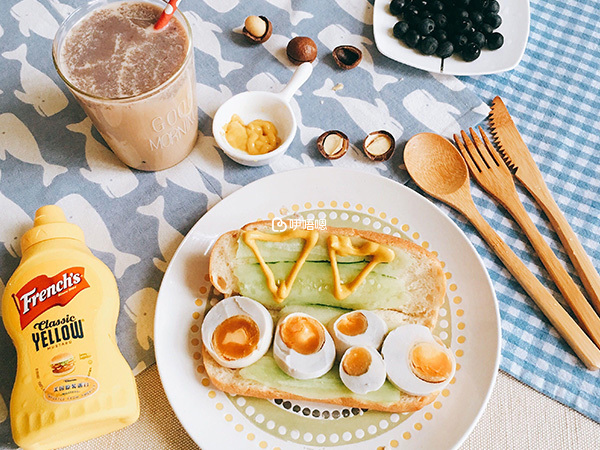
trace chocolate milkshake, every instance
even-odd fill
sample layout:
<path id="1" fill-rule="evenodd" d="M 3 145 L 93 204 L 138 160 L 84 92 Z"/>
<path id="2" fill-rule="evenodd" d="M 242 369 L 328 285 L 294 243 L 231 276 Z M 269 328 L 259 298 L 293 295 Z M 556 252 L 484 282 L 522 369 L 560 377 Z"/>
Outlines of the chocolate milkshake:
<path id="1" fill-rule="evenodd" d="M 175 165 L 187 156 L 193 147 L 197 136 L 197 110 L 195 94 L 195 73 L 189 24 L 178 10 L 166 27 L 157 32 L 152 27 L 162 12 L 165 3 L 153 1 L 108 1 L 92 4 L 77 11 L 61 25 L 54 42 L 53 54 L 57 70 L 113 151 L 126 164 L 139 170 L 161 170 Z"/>

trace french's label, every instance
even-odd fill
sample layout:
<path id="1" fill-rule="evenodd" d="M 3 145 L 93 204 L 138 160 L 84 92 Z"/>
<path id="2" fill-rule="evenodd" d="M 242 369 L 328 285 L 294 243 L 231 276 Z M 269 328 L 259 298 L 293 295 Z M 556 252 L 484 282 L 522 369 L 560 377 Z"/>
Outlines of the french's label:
<path id="1" fill-rule="evenodd" d="M 45 275 L 41 275 L 33 279 L 26 284 L 15 294 L 13 294 L 13 299 L 19 312 L 21 329 L 23 330 L 34 320 L 49 309 L 55 306 L 65 306 L 80 292 L 85 289 L 90 287 L 84 276 L 84 267 L 71 267 L 51 277 Z"/>

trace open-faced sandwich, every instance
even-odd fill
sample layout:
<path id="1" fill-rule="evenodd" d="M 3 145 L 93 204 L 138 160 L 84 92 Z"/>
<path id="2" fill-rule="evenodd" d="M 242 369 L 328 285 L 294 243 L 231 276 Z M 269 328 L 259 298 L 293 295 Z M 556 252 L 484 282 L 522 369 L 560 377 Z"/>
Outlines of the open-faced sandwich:
<path id="1" fill-rule="evenodd" d="M 223 235 L 216 242 L 210 257 L 210 279 L 215 288 L 226 296 L 208 311 L 202 325 L 203 358 L 208 377 L 216 387 L 228 393 L 259 397 L 315 401 L 392 412 L 414 411 L 433 401 L 439 391 L 453 379 L 456 364 L 453 355 L 432 332 L 445 294 L 445 279 L 440 262 L 430 252 L 404 239 L 378 233 L 347 228 L 326 227 L 320 230 L 292 229 L 293 223 L 286 222 L 286 231 L 274 231 L 270 221 L 252 223 Z"/>

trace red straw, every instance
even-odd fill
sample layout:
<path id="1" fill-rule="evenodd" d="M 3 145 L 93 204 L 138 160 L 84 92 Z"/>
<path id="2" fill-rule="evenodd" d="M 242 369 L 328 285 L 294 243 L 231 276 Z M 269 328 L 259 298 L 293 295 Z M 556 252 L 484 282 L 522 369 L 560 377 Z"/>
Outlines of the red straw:
<path id="1" fill-rule="evenodd" d="M 170 0 L 159 18 L 155 24 L 154 27 L 155 30 L 160 30 L 166 26 L 177 9 L 178 5 L 181 0 Z"/>

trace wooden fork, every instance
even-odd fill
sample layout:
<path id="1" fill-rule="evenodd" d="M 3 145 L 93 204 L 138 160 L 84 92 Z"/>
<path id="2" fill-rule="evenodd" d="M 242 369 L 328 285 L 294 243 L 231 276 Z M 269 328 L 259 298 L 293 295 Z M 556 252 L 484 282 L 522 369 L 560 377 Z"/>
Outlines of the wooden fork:
<path id="1" fill-rule="evenodd" d="M 479 185 L 502 205 L 513 217 L 523 230 L 546 268 L 567 302 L 579 320 L 581 325 L 596 345 L 600 348 L 600 319 L 590 304 L 581 292 L 537 229 L 529 216 L 520 200 L 511 174 L 507 166 L 495 150 L 481 127 L 479 129 L 483 142 L 472 128 L 469 129 L 473 142 L 465 132 L 461 131 L 462 141 L 455 133 L 454 138 L 468 166 L 471 173 Z"/>

